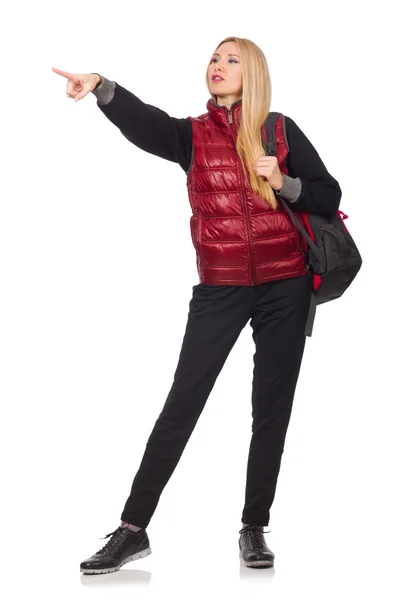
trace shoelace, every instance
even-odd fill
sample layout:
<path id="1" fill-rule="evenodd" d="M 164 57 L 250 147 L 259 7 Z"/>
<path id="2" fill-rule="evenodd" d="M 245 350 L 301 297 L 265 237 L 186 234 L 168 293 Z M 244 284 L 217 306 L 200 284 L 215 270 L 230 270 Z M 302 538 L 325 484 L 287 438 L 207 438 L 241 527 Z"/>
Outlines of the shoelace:
<path id="1" fill-rule="evenodd" d="M 246 526 L 241 529 L 239 533 L 247 533 L 251 542 L 253 547 L 260 549 L 264 547 L 264 540 L 262 536 L 264 532 L 263 526 Z"/>
<path id="2" fill-rule="evenodd" d="M 105 539 L 109 537 L 114 535 L 105 545 L 104 547 L 97 552 L 97 554 L 102 554 L 116 544 L 125 534 L 125 528 L 123 528 L 119 526 L 117 529 L 100 539 Z"/>

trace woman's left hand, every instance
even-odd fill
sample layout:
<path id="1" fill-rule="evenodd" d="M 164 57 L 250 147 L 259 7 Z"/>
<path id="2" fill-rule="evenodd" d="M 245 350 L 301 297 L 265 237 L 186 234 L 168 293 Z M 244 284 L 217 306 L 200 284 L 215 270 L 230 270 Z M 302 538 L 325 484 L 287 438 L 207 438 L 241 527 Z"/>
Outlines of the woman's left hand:
<path id="1" fill-rule="evenodd" d="M 257 176 L 261 176 L 266 178 L 273 189 L 278 191 L 281 189 L 283 181 L 281 172 L 279 168 L 277 157 L 273 156 L 260 156 L 254 165 L 254 170 Z"/>

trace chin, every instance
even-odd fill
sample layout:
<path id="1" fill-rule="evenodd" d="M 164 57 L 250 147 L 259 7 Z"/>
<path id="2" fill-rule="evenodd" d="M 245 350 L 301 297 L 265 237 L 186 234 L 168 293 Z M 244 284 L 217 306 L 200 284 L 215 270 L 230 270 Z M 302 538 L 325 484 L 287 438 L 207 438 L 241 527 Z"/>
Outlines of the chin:
<path id="1" fill-rule="evenodd" d="M 219 87 L 215 88 L 217 89 L 211 88 L 212 93 L 216 96 L 227 96 L 233 93 L 226 89 L 220 89 Z"/>

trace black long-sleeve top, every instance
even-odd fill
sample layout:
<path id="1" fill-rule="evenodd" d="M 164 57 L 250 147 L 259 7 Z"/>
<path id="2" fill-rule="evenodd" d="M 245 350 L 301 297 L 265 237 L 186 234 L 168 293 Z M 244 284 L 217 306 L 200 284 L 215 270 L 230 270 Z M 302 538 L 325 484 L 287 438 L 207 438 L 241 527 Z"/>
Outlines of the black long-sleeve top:
<path id="1" fill-rule="evenodd" d="M 145 103 L 132 93 L 117 83 L 102 76 L 102 83 L 92 92 L 97 98 L 97 105 L 103 113 L 121 132 L 130 142 L 145 151 L 165 159 L 179 164 L 186 174 L 189 172 L 193 155 L 192 148 L 192 124 L 188 118 L 177 118 L 169 116 L 166 112 L 152 105 Z M 289 151 L 287 158 L 288 176 L 283 173 L 283 185 L 278 194 L 289 201 L 294 210 L 311 212 L 324 215 L 336 213 L 339 207 L 341 196 L 341 191 L 338 181 L 330 175 L 316 150 L 309 140 L 293 120 L 285 115 L 286 129 Z"/>

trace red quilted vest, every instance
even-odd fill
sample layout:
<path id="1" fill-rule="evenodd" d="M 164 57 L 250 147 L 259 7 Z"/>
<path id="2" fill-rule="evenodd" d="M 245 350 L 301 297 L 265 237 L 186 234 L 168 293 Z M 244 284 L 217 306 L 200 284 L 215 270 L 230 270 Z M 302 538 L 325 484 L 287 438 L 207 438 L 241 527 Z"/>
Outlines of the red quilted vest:
<path id="1" fill-rule="evenodd" d="M 307 274 L 305 257 L 308 246 L 306 241 L 295 226 L 281 202 L 276 210 L 271 209 L 267 202 L 251 189 L 248 173 L 238 156 L 235 147 L 242 100 L 235 102 L 230 109 L 217 105 L 211 98 L 206 105 L 208 112 L 196 118 L 191 116 L 193 152 L 192 165 L 187 177 L 188 195 L 193 214 L 190 221 L 192 239 L 196 252 L 196 260 L 200 283 L 212 285 L 239 285 L 250 286 L 269 281 Z M 283 132 L 281 115 L 276 122 L 277 158 L 281 172 L 288 174 L 286 159 L 288 151 Z M 303 224 L 302 218 L 295 214 Z"/>

